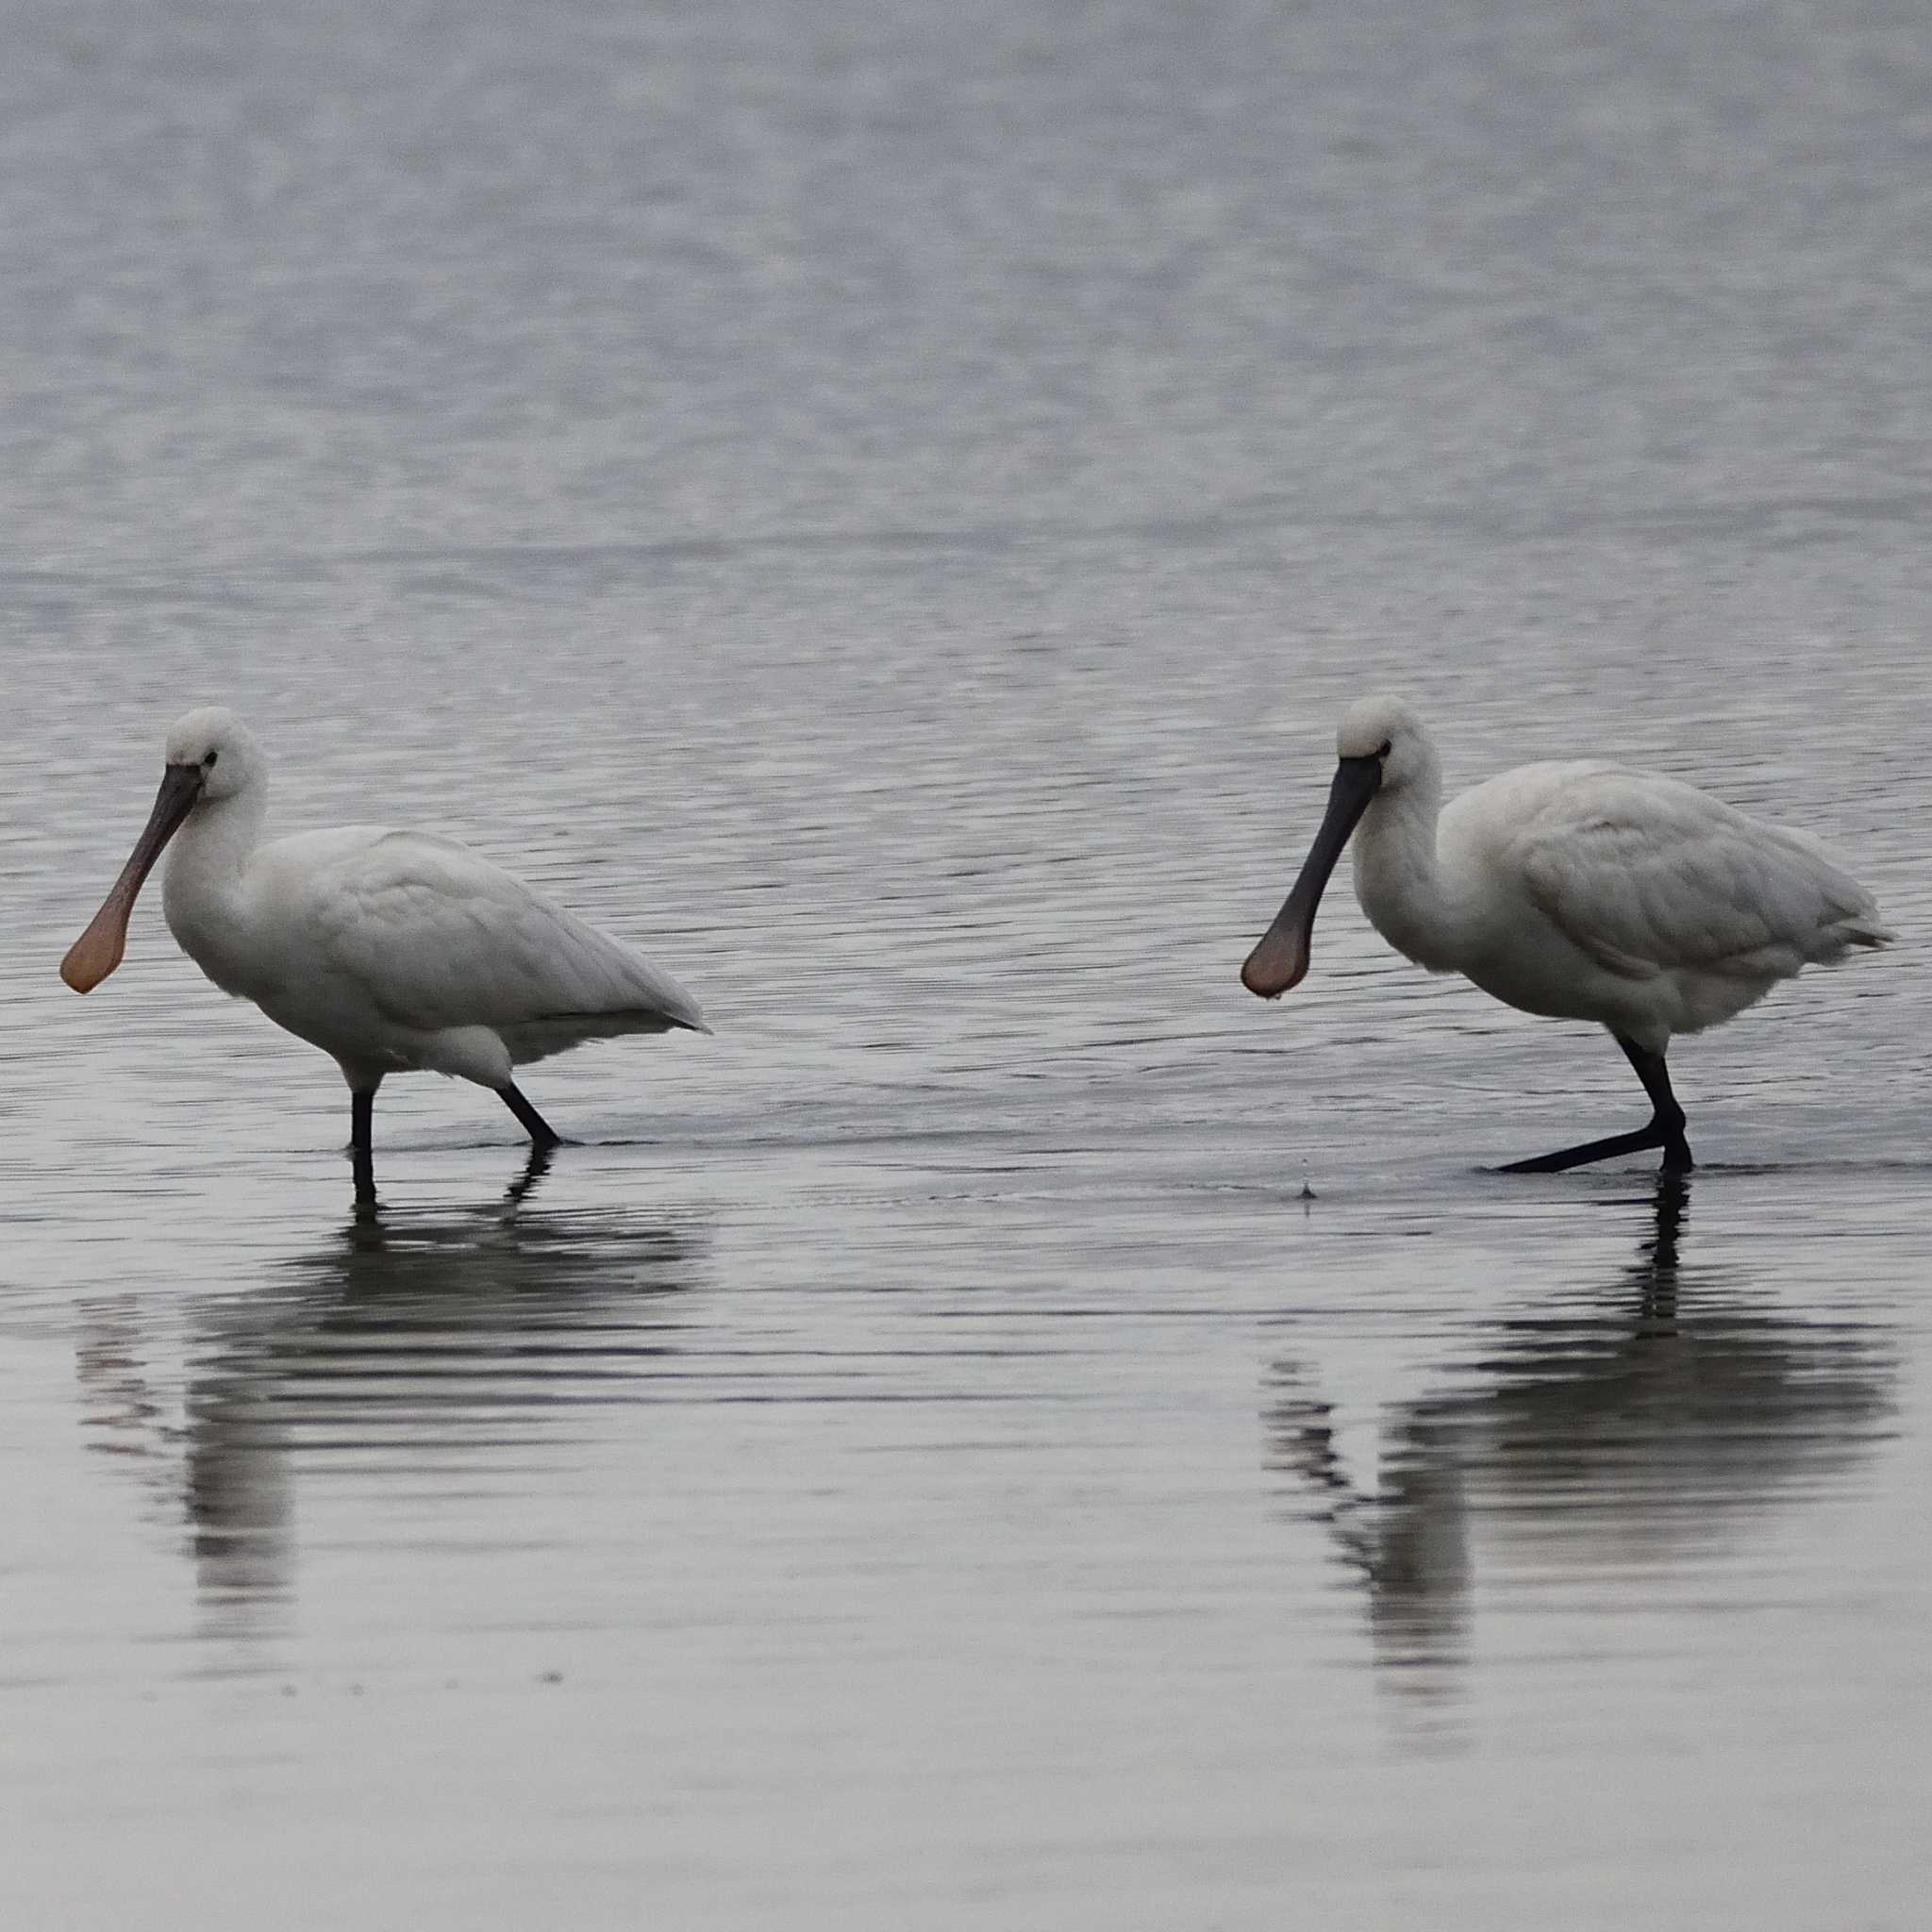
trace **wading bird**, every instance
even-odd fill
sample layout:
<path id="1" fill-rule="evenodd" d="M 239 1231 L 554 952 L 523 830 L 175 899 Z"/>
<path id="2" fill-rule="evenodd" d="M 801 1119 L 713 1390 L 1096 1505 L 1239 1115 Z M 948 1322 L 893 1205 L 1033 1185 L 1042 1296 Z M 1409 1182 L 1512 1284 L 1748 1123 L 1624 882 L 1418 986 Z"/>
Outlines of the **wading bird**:
<path id="1" fill-rule="evenodd" d="M 165 920 L 179 945 L 215 985 L 335 1058 L 352 1094 L 352 1149 L 358 1197 L 373 1193 L 371 1132 L 375 1093 L 388 1074 L 425 1070 L 472 1081 L 497 1092 L 542 1154 L 560 1140 L 514 1083 L 512 1069 L 594 1039 L 682 1028 L 709 1032 L 695 1000 L 670 976 L 458 843 L 430 835 L 358 825 L 262 841 L 269 780 L 265 758 L 241 720 L 227 708 L 206 708 L 184 715 L 168 733 L 164 774 L 149 821 L 97 914 L 62 960 L 60 976 L 77 992 L 91 991 L 121 963 L 131 911 L 146 875 L 173 839 L 163 887 Z"/>
<path id="2" fill-rule="evenodd" d="M 1808 837 L 1765 824 L 1679 780 L 1595 761 L 1542 762 L 1505 772 L 1442 806 L 1439 754 L 1415 712 L 1398 697 L 1360 699 L 1342 718 L 1338 736 L 1339 763 L 1324 818 L 1287 902 L 1241 968 L 1242 984 L 1265 999 L 1289 991 L 1307 972 L 1312 926 L 1324 887 L 1353 831 L 1356 894 L 1372 924 L 1400 953 L 1432 972 L 1457 972 L 1504 1003 L 1535 1014 L 1600 1023 L 1611 1032 L 1643 1085 L 1655 1111 L 1648 1126 L 1510 1164 L 1504 1172 L 1556 1172 L 1643 1149 L 1660 1148 L 1665 1171 L 1690 1171 L 1693 1161 L 1664 1059 L 1671 1039 L 1727 1021 L 1805 966 L 1891 941 L 1871 894 Z"/>

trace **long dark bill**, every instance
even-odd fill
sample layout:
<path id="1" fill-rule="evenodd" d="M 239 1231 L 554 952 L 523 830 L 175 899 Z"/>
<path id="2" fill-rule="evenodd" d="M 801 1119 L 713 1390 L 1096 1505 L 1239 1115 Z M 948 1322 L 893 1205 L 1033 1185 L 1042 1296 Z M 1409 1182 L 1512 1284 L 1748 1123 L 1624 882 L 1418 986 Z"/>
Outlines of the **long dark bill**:
<path id="1" fill-rule="evenodd" d="M 1378 757 L 1341 758 L 1332 785 L 1326 811 L 1294 886 L 1266 934 L 1252 950 L 1241 970 L 1241 983 L 1252 992 L 1264 998 L 1275 998 L 1299 983 L 1309 967 L 1312 928 L 1322 894 L 1348 840 L 1380 786 L 1382 768 Z"/>
<path id="2" fill-rule="evenodd" d="M 124 868 L 92 922 L 62 958 L 60 976 L 76 992 L 87 993 L 113 972 L 122 960 L 129 919 L 142 886 L 168 842 L 183 822 L 200 795 L 204 774 L 198 765 L 167 766 L 150 817 Z"/>

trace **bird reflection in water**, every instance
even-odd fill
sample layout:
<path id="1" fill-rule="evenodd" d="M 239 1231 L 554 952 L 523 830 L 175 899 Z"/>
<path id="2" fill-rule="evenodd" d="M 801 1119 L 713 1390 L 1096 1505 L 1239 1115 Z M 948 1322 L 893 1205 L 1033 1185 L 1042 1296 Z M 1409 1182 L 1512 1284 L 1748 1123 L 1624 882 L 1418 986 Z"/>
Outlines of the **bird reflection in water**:
<path id="1" fill-rule="evenodd" d="M 706 1246 L 701 1224 L 642 1224 L 623 1208 L 545 1211 L 533 1201 L 548 1161 L 541 1151 L 499 1201 L 464 1214 L 371 1212 L 365 1203 L 323 1249 L 286 1263 L 261 1291 L 206 1303 L 192 1341 L 179 1477 L 205 1623 L 212 1635 L 267 1635 L 295 1586 L 294 1492 L 323 1474 L 331 1452 L 353 1452 L 355 1480 L 373 1484 L 454 1455 L 501 1470 L 518 1450 L 584 1426 L 588 1406 L 634 1401 L 676 1345 L 675 1297 L 698 1279 Z M 128 1414 L 125 1374 L 90 1376 L 96 1410 Z M 125 1362 L 134 1345 L 99 1335 L 91 1343 L 96 1361 Z M 107 1431 L 127 1448 L 126 1426 Z"/>
<path id="2" fill-rule="evenodd" d="M 1427 1700 L 1455 1690 L 1469 1649 L 1477 1550 L 1495 1559 L 1513 1549 L 1535 1573 L 1594 1571 L 1598 1575 L 1704 1555 L 1726 1529 L 1841 1474 L 1870 1454 L 1890 1412 L 1894 1364 L 1886 1341 L 1868 1325 L 1803 1319 L 1753 1300 L 1733 1272 L 1716 1263 L 1687 1271 L 1679 1257 L 1689 1221 L 1690 1177 L 1660 1174 L 1638 1256 L 1607 1284 L 1535 1314 L 1498 1322 L 1491 1345 L 1456 1391 L 1402 1405 L 1382 1424 L 1382 1478 L 1371 1488 L 1350 1479 L 1333 1405 L 1318 1396 L 1299 1364 L 1277 1363 L 1268 1421 L 1270 1463 L 1292 1480 L 1299 1511 L 1323 1524 L 1363 1595 L 1375 1658 L 1392 1683 Z"/>

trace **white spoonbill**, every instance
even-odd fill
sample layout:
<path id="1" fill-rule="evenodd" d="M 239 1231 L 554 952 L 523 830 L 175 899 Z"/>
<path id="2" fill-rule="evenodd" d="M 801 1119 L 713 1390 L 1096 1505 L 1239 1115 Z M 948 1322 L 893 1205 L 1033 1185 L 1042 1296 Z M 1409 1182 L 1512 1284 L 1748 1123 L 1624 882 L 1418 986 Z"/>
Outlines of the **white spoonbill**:
<path id="1" fill-rule="evenodd" d="M 1242 984 L 1268 999 L 1294 987 L 1307 972 L 1312 926 L 1324 887 L 1353 831 L 1356 894 L 1373 924 L 1399 952 L 1432 972 L 1458 972 L 1504 1003 L 1539 1015 L 1596 1022 L 1610 1029 L 1655 1108 L 1649 1125 L 1509 1165 L 1504 1172 L 1553 1172 L 1658 1146 L 1666 1172 L 1689 1172 L 1693 1162 L 1664 1058 L 1672 1038 L 1726 1022 L 1803 967 L 1891 941 L 1871 894 L 1809 838 L 1753 820 L 1686 782 L 1598 761 L 1539 762 L 1503 773 L 1443 806 L 1437 747 L 1407 703 L 1386 694 L 1358 700 L 1342 718 L 1328 809 L 1289 898 L 1242 967 Z"/>
<path id="2" fill-rule="evenodd" d="M 144 879 L 172 838 L 163 892 L 166 922 L 184 952 L 226 993 L 253 1001 L 272 1021 L 335 1058 L 352 1093 L 352 1144 L 358 1194 L 370 1191 L 373 1097 L 387 1074 L 425 1070 L 469 1080 L 496 1091 L 542 1152 L 560 1139 L 515 1085 L 511 1070 L 597 1038 L 683 1028 L 709 1032 L 695 1000 L 670 976 L 458 843 L 431 835 L 358 825 L 261 841 L 268 802 L 268 763 L 241 719 L 224 708 L 204 708 L 179 718 L 167 736 L 165 771 L 149 821 L 100 909 L 60 964 L 63 980 L 87 993 L 121 963 L 131 911 Z"/>

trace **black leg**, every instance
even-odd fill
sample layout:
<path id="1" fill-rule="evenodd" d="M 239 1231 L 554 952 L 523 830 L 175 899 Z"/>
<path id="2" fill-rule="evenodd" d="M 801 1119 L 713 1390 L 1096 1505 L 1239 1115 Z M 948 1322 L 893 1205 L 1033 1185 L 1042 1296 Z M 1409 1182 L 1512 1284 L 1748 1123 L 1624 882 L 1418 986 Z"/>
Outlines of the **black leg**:
<path id="1" fill-rule="evenodd" d="M 1643 1085 L 1655 1108 L 1652 1122 L 1643 1128 L 1571 1147 L 1546 1156 L 1511 1163 L 1500 1170 L 1506 1173 L 1554 1173 L 1652 1148 L 1662 1148 L 1662 1171 L 1669 1174 L 1688 1174 L 1694 1165 L 1685 1133 L 1686 1118 L 1673 1092 L 1663 1054 L 1650 1052 L 1620 1033 L 1613 1036 Z"/>
<path id="2" fill-rule="evenodd" d="M 561 1144 L 561 1137 L 555 1132 L 512 1081 L 498 1090 L 500 1096 L 527 1132 L 535 1147 L 546 1151 Z"/>
<path id="3" fill-rule="evenodd" d="M 1663 1152 L 1661 1171 L 1668 1174 L 1690 1173 L 1694 1164 L 1685 1133 L 1686 1116 L 1674 1095 L 1663 1053 L 1650 1053 L 1626 1038 L 1617 1034 L 1616 1039 L 1652 1100 L 1654 1110 L 1653 1127 L 1661 1133 Z"/>
<path id="4" fill-rule="evenodd" d="M 356 1202 L 359 1206 L 374 1206 L 375 1201 L 373 1169 L 373 1109 L 375 1089 L 352 1091 L 352 1129 L 351 1151 Z"/>

